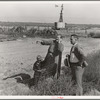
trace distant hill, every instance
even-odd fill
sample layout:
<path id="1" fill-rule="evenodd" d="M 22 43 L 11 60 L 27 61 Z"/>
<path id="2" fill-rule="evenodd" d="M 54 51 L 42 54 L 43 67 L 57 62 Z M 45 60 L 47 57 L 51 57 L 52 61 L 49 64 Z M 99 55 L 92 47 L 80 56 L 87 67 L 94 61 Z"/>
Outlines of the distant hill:
<path id="1" fill-rule="evenodd" d="M 45 23 L 31 22 L 2 22 L 1 20 L 0 25 L 1 26 L 34 26 L 47 27 L 53 27 L 54 25 L 54 23 Z M 100 28 L 100 25 L 98 24 L 68 24 L 70 23 L 66 24 L 66 27 L 69 28 L 75 27 L 78 28 L 82 28 L 84 30 L 85 29 L 96 28 L 94 27 L 99 28 Z"/>
<path id="2" fill-rule="evenodd" d="M 23 25 L 29 26 L 33 26 L 31 25 L 35 26 L 33 25 L 42 26 L 40 25 L 46 26 L 44 25 L 49 26 L 54 26 L 54 23 L 45 23 L 31 22 L 4 22 L 0 21 L 0 25 L 11 26 L 20 26 L 18 25 L 22 26 L 20 25 L 25 26 Z M 74 26 L 72 27 L 77 26 L 89 26 L 96 27 L 100 27 L 100 25 L 98 24 L 66 24 L 69 26 Z"/>
<path id="3" fill-rule="evenodd" d="M 49 26 L 51 27 L 55 24 L 51 23 L 42 23 L 30 22 L 0 22 L 0 25 L 3 26 Z"/>

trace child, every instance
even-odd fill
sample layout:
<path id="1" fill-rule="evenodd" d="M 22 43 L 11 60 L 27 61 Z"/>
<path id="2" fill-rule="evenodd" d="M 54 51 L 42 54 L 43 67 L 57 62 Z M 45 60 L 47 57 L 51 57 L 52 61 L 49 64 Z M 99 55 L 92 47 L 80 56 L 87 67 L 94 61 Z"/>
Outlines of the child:
<path id="1" fill-rule="evenodd" d="M 34 74 L 34 84 L 37 85 L 41 75 L 45 70 L 46 69 L 42 69 L 44 61 L 43 60 L 41 56 L 39 54 L 37 57 L 37 61 L 35 62 L 33 66 Z"/>

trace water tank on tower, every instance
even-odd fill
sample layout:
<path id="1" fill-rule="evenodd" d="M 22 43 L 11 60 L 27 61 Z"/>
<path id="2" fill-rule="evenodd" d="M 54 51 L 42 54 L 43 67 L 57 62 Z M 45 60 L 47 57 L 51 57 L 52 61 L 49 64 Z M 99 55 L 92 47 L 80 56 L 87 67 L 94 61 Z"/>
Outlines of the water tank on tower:
<path id="1" fill-rule="evenodd" d="M 64 29 L 65 27 L 65 23 L 63 22 L 55 22 L 55 28 L 58 29 Z"/>
<path id="2" fill-rule="evenodd" d="M 61 10 L 60 15 L 59 22 L 56 22 L 54 23 L 55 29 L 64 29 L 65 27 L 65 23 L 63 21 L 63 12 L 62 14 L 63 8 L 63 3 L 61 6 Z"/>

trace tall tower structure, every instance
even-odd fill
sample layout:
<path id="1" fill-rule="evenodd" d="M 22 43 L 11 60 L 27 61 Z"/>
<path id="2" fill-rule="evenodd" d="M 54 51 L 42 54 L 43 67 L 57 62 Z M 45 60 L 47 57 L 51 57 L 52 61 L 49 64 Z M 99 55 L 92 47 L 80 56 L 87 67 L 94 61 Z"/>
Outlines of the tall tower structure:
<path id="1" fill-rule="evenodd" d="M 64 29 L 65 27 L 65 23 L 63 21 L 63 5 L 62 3 L 61 8 L 59 20 L 58 22 L 55 22 L 55 28 L 58 29 Z"/>
<path id="2" fill-rule="evenodd" d="M 63 22 L 63 11 L 62 13 L 63 9 L 63 3 L 61 6 L 61 10 L 60 15 L 59 22 Z"/>

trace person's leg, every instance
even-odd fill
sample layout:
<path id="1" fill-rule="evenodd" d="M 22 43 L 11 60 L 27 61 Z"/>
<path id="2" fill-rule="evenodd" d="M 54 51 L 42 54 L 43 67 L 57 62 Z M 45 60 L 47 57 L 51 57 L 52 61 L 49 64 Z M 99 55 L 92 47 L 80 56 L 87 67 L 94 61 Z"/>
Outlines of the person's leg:
<path id="1" fill-rule="evenodd" d="M 52 56 L 49 52 L 46 56 L 44 62 L 45 60 L 45 64 L 43 65 L 48 66 L 50 64 L 54 63 L 55 62 L 55 58 L 53 54 Z"/>
<path id="2" fill-rule="evenodd" d="M 34 85 L 37 85 L 39 80 L 39 77 L 37 76 L 35 77 L 34 78 Z"/>
<path id="3" fill-rule="evenodd" d="M 38 82 L 40 77 L 40 73 L 36 72 L 35 71 L 34 78 L 34 85 L 38 85 Z"/>
<path id="4" fill-rule="evenodd" d="M 58 63 L 59 59 L 59 55 L 57 56 L 55 56 L 55 60 L 56 68 L 56 73 L 55 78 L 56 76 L 57 80 L 60 75 L 59 71 L 57 70 L 59 70 L 58 66 L 59 68 Z"/>
<path id="5" fill-rule="evenodd" d="M 76 80 L 75 69 L 76 66 L 71 66 L 71 72 L 73 84 L 75 84 Z"/>
<path id="6" fill-rule="evenodd" d="M 84 70 L 85 69 L 79 66 L 77 66 L 75 71 L 76 77 L 77 87 L 77 91 L 76 95 L 83 95 L 82 80 Z"/>
<path id="7" fill-rule="evenodd" d="M 58 77 L 56 78 L 59 78 L 61 73 L 61 62 L 62 58 L 62 54 L 63 53 L 59 54 L 58 59 Z"/>
<path id="8" fill-rule="evenodd" d="M 53 65 L 52 74 L 53 78 L 55 76 L 57 67 L 57 64 L 54 63 Z"/>

